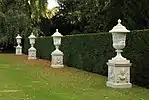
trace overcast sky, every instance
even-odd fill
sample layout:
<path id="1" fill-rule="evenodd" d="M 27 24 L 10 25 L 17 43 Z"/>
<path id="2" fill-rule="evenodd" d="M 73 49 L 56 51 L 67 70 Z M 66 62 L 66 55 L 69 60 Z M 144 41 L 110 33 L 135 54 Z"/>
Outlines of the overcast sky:
<path id="1" fill-rule="evenodd" d="M 51 9 L 55 7 L 58 7 L 59 5 L 56 1 L 58 0 L 48 0 L 48 9 Z"/>

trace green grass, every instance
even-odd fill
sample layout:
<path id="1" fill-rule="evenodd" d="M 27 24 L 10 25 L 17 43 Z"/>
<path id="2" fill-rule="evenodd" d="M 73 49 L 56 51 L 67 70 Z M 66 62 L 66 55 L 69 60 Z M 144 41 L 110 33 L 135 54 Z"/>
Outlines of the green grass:
<path id="1" fill-rule="evenodd" d="M 82 71 L 74 68 L 68 67 L 66 67 L 62 69 L 54 69 L 49 67 L 50 63 L 49 61 L 39 60 L 27 60 L 27 56 L 16 56 L 12 54 L 0 54 L 0 100 L 148 100 L 149 94 L 149 89 L 147 89 L 136 86 L 133 85 L 133 88 L 129 89 L 115 89 L 106 87 L 105 84 L 107 78 L 99 75 L 87 72 Z"/>

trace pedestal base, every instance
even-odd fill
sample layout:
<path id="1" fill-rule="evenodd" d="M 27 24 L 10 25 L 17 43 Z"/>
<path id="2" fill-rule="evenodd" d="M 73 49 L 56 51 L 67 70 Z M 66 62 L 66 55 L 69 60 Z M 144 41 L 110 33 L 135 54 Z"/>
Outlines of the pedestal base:
<path id="1" fill-rule="evenodd" d="M 28 53 L 28 57 L 29 61 L 31 59 L 37 59 L 36 56 L 36 49 L 34 47 L 30 47 L 32 48 L 29 48 Z"/>
<path id="2" fill-rule="evenodd" d="M 56 50 L 52 52 L 51 57 L 52 55 L 51 67 L 54 68 L 63 68 L 64 67 L 63 62 L 63 54 L 64 56 L 63 52 L 62 52 L 58 49 L 56 49 Z"/>
<path id="3" fill-rule="evenodd" d="M 63 65 L 51 65 L 52 68 L 63 68 L 65 66 Z"/>
<path id="4" fill-rule="evenodd" d="M 130 82 L 130 68 L 131 64 L 129 60 L 121 59 L 116 60 L 118 59 L 111 59 L 113 60 L 109 60 L 107 64 L 108 66 L 108 81 L 106 83 L 107 87 L 118 88 L 131 88 L 132 86 L 132 84 Z"/>
<path id="5" fill-rule="evenodd" d="M 28 55 L 28 60 L 33 60 L 38 58 L 35 57 L 29 57 Z"/>
<path id="6" fill-rule="evenodd" d="M 132 86 L 132 84 L 130 83 L 112 83 L 108 81 L 107 80 L 106 85 L 107 87 L 118 88 L 131 88 Z"/>
<path id="7" fill-rule="evenodd" d="M 16 53 L 16 55 L 22 55 L 22 53 Z"/>
<path id="8" fill-rule="evenodd" d="M 16 55 L 22 55 L 22 48 L 19 44 L 16 48 Z"/>

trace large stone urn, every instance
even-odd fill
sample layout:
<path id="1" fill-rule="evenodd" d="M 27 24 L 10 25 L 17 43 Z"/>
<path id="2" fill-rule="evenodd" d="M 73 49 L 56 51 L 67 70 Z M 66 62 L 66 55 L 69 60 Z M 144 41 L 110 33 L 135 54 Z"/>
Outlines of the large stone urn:
<path id="1" fill-rule="evenodd" d="M 31 46 L 28 50 L 28 59 L 37 59 L 36 56 L 36 48 L 34 47 L 36 36 L 35 38 L 35 34 L 34 36 L 32 32 L 31 35 L 27 38 L 29 38 L 29 41 Z"/>
<path id="2" fill-rule="evenodd" d="M 121 20 L 119 18 L 117 25 L 113 27 L 113 29 L 108 32 L 112 33 L 113 45 L 113 46 L 116 50 L 116 54 L 117 53 L 115 57 L 110 60 L 109 59 L 107 63 L 108 67 L 108 82 L 107 80 L 106 84 L 108 87 L 117 88 L 131 88 L 132 86 L 132 84 L 130 82 L 130 68 L 131 64 L 130 61 L 123 57 L 121 54 L 123 51 L 122 49 L 125 47 L 126 43 L 125 44 L 126 40 L 126 33 L 130 32 L 130 31 L 126 29 L 126 27 L 121 24 Z"/>
<path id="3" fill-rule="evenodd" d="M 61 39 L 63 36 L 64 35 L 60 35 L 62 34 L 58 32 L 58 29 L 56 29 L 56 32 L 52 35 L 54 44 L 56 49 L 51 53 L 52 58 L 51 67 L 56 68 L 63 68 L 64 67 L 63 62 L 63 55 L 64 55 L 62 51 L 59 50 L 59 46 L 61 45 Z"/>
<path id="4" fill-rule="evenodd" d="M 16 38 L 17 43 L 18 45 L 16 47 L 16 55 L 22 55 L 22 48 L 21 44 L 20 46 L 22 37 L 18 34 Z"/>

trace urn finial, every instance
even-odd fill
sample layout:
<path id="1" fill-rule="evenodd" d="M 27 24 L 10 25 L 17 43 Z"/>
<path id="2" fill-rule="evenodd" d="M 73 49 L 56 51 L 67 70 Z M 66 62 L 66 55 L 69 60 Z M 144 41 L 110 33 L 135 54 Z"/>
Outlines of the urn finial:
<path id="1" fill-rule="evenodd" d="M 121 19 L 118 19 L 118 24 L 121 24 Z"/>

